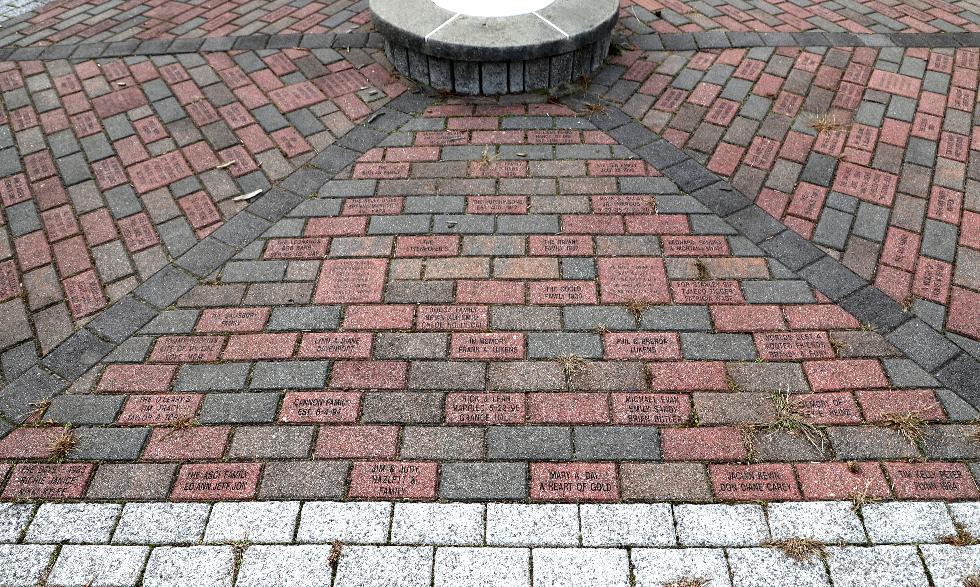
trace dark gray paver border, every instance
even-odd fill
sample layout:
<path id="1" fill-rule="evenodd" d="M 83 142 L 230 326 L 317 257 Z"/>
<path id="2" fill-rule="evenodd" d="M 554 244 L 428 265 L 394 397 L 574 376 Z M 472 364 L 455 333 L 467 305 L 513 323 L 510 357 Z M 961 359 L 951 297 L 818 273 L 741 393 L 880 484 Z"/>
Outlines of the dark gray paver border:
<path id="1" fill-rule="evenodd" d="M 22 47 L 14 46 L 0 48 L 0 61 L 58 60 L 62 59 L 79 60 L 113 57 L 168 55 L 191 53 L 294 48 L 335 48 L 384 48 L 384 37 L 378 32 L 357 32 L 353 33 L 331 33 L 233 36 L 184 39 L 80 43 Z M 695 33 L 651 33 L 634 35 L 629 38 L 639 49 L 650 51 L 687 51 L 730 48 L 775 47 L 789 46 L 796 47 L 916 47 L 939 48 L 980 47 L 980 33 L 963 32 L 943 33 L 914 33 L 870 34 L 836 33 L 814 31 L 801 33 L 767 33 L 710 31 Z"/>
<path id="2" fill-rule="evenodd" d="M 11 427 L 24 421 L 31 414 L 32 406 L 63 392 L 77 379 L 111 353 L 114 349 L 220 267 L 229 259 L 307 199 L 309 194 L 334 177 L 432 103 L 435 99 L 415 90 L 409 90 L 376 111 L 364 123 L 353 128 L 231 218 L 219 228 L 165 266 L 130 292 L 96 315 L 83 327 L 75 332 L 43 358 L 0 390 L 0 437 L 4 437 Z"/>

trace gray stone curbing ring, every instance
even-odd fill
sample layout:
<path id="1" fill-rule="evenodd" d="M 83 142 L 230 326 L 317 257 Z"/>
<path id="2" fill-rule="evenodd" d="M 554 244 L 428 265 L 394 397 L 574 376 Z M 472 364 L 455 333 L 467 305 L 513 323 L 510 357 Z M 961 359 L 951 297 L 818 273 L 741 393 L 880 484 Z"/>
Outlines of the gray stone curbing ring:
<path id="1" fill-rule="evenodd" d="M 527 2 L 502 2 L 525 9 L 539 7 L 529 12 L 499 16 L 484 16 L 496 7 L 469 0 L 369 0 L 374 26 L 385 39 L 385 49 L 389 59 L 400 73 L 435 90 L 471 95 L 517 93 L 557 87 L 591 73 L 601 65 L 609 51 L 612 30 L 617 20 L 619 7 L 618 0 L 542 0 Z"/>

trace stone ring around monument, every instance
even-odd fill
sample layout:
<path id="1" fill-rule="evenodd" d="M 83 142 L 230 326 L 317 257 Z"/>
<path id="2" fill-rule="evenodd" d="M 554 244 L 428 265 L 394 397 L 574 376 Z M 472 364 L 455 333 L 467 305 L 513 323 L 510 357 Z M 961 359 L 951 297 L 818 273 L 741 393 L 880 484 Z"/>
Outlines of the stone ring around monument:
<path id="1" fill-rule="evenodd" d="M 590 74 L 600 66 L 608 54 L 612 32 L 618 16 L 619 0 L 369 0 L 374 26 L 385 39 L 385 50 L 393 66 L 403 75 L 435 90 L 470 95 L 494 95 L 526 92 L 558 87 Z"/>

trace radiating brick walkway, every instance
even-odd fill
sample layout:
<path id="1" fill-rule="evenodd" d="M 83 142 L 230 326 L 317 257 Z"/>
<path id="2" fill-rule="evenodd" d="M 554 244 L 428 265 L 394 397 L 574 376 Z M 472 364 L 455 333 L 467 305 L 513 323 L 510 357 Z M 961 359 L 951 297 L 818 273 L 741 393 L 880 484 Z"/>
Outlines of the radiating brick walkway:
<path id="1" fill-rule="evenodd" d="M 119 561 L 118 585 L 188 585 L 170 567 L 214 578 L 214 585 L 304 585 L 374 585 L 361 570 L 390 555 L 412 569 L 398 585 L 566 584 L 560 572 L 579 564 L 601 584 L 661 585 L 688 578 L 650 560 L 696 560 L 712 585 L 753 585 L 776 574 L 814 585 L 861 585 L 866 567 L 890 569 L 875 585 L 959 585 L 980 566 L 972 544 L 980 459 L 980 167 L 978 12 L 967 2 L 624 3 L 616 53 L 596 76 L 563 93 L 472 99 L 426 94 L 393 73 L 369 21 L 366 2 L 307 3 L 51 2 L 0 27 L 0 195 L 4 210 L 0 256 L 0 501 L 45 503 L 0 506 L 0 545 L 1 585 L 79 585 L 107 559 Z M 769 543 L 792 537 L 847 544 L 806 563 L 793 563 Z M 332 535 L 329 521 L 384 518 L 382 534 Z M 125 540 L 128 527 L 175 527 L 172 534 Z M 487 566 L 522 570 L 505 576 L 458 573 Z M 329 571 L 331 541 L 343 541 L 337 569 Z M 312 561 L 328 567 L 325 575 L 297 572 Z M 51 534 L 49 518 L 63 520 L 69 534 Z M 436 519 L 460 524 L 452 541 Z"/>

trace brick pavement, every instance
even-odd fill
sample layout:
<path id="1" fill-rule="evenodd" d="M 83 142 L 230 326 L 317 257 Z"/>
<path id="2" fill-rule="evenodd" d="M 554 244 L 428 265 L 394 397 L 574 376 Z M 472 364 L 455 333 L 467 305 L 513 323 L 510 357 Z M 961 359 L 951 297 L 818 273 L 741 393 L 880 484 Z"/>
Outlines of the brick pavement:
<path id="1" fill-rule="evenodd" d="M 978 49 L 762 47 L 684 53 L 626 53 L 617 59 L 624 72 L 609 92 L 623 99 L 625 111 L 685 150 L 744 193 L 754 195 L 759 206 L 937 328 L 951 330 L 956 341 L 975 355 L 980 354 L 980 317 L 975 313 L 980 289 L 980 219 L 978 215 L 975 122 Z"/>
<path id="2" fill-rule="evenodd" d="M 144 499 L 207 500 L 261 498 L 431 499 L 546 501 L 755 501 L 840 498 L 969 499 L 978 496 L 971 460 L 976 459 L 975 410 L 936 379 L 950 355 L 912 360 L 871 324 L 864 324 L 704 205 L 700 180 L 682 172 L 686 163 L 655 167 L 603 131 L 615 111 L 585 115 L 541 97 L 474 104 L 449 100 L 431 107 L 383 137 L 326 184 L 302 169 L 281 184 L 298 193 L 319 186 L 316 198 L 299 198 L 282 219 L 243 231 L 239 220 L 214 233 L 219 242 L 238 245 L 207 265 L 192 251 L 176 265 L 201 277 L 119 345 L 93 367 L 55 352 L 45 366 L 78 381 L 32 412 L 26 402 L 33 396 L 15 383 L 7 410 L 28 415 L 28 423 L 0 439 L 0 454 L 14 463 L 2 494 L 9 499 Z M 76 336 L 74 345 L 97 346 Z"/>
<path id="3" fill-rule="evenodd" d="M 0 585 L 559 585 L 584 576 L 611 585 L 769 585 L 775 575 L 808 585 L 967 585 L 980 578 L 977 549 L 980 377 L 977 133 L 978 13 L 969 2 L 623 2 L 619 50 L 601 72 L 564 94 L 464 100 L 424 94 L 393 75 L 361 2 L 75 2 L 51 2 L 0 27 L 0 192 L 4 213 L 0 244 L 0 505 Z M 802 541 L 811 555 L 795 562 L 784 551 Z"/>

